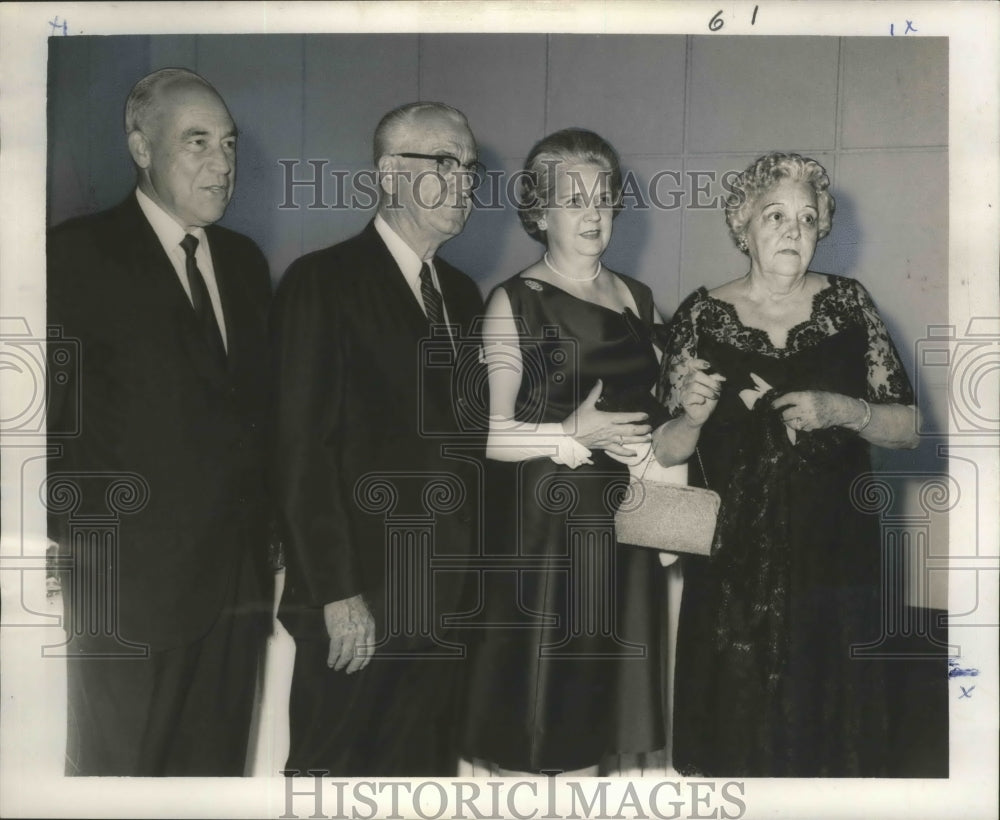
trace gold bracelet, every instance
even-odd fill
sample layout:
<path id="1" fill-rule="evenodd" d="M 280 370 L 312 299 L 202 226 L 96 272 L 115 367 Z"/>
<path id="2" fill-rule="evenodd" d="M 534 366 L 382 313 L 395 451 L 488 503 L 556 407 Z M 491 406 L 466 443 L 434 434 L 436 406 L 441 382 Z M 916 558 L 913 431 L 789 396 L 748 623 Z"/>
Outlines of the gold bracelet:
<path id="1" fill-rule="evenodd" d="M 863 431 L 870 423 L 872 418 L 872 410 L 870 404 L 863 398 L 857 399 L 863 404 L 865 412 L 864 418 L 861 424 L 856 428 L 856 432 L 859 433 Z"/>

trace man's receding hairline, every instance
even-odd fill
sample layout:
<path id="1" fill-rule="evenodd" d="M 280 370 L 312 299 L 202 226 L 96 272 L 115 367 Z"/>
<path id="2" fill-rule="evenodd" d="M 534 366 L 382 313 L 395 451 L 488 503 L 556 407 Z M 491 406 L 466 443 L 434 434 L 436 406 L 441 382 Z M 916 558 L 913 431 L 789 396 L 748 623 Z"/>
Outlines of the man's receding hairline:
<path id="1" fill-rule="evenodd" d="M 459 110 L 442 103 L 432 102 L 419 102 L 397 108 L 387 114 L 376 129 L 376 149 L 381 144 L 381 151 L 376 151 L 375 161 L 379 161 L 380 157 L 391 153 L 399 147 L 409 129 L 418 130 L 423 123 L 430 121 L 446 122 L 464 129 L 474 147 L 475 139 L 466 116 Z M 386 119 L 391 117 L 391 121 L 386 124 Z"/>
<path id="2" fill-rule="evenodd" d="M 396 123 L 394 128 L 390 129 L 390 134 L 394 136 L 409 129 L 419 130 L 425 127 L 430 123 L 437 123 L 446 122 L 452 125 L 460 126 L 472 136 L 467 120 L 463 115 L 444 109 L 432 109 L 428 108 L 411 112 L 403 119 Z"/>
<path id="3" fill-rule="evenodd" d="M 139 99 L 133 100 L 134 88 L 126 102 L 126 119 L 130 102 L 134 107 L 133 115 L 135 120 L 130 126 L 126 121 L 126 133 L 136 130 L 141 130 L 151 122 L 156 122 L 162 116 L 164 95 L 185 86 L 192 88 L 202 88 L 219 102 L 232 119 L 232 115 L 221 95 L 210 82 L 195 72 L 185 69 L 183 72 L 163 77 L 146 89 Z"/>
<path id="4" fill-rule="evenodd" d="M 228 107 L 216 89 L 205 81 L 200 81 L 184 76 L 170 79 L 161 85 L 154 88 L 151 99 L 153 110 L 157 111 L 161 108 L 164 95 L 180 90 L 184 86 L 202 89 L 215 99 L 228 111 Z"/>

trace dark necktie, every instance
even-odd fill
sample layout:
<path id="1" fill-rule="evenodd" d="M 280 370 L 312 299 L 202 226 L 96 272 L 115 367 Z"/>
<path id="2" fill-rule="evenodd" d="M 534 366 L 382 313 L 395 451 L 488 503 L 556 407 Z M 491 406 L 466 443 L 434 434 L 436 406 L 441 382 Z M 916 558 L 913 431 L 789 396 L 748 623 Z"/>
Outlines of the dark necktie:
<path id="1" fill-rule="evenodd" d="M 423 263 L 420 272 L 421 294 L 426 314 L 431 325 L 439 325 L 445 323 L 443 300 L 441 295 L 434 283 L 430 267 L 427 263 Z"/>
<path id="2" fill-rule="evenodd" d="M 434 284 L 430 267 L 427 263 L 423 263 L 420 273 L 421 293 L 426 315 L 431 326 L 443 326 L 447 329 L 449 340 L 454 348 L 454 340 L 451 335 L 450 328 L 447 328 L 442 294 Z"/>
<path id="3" fill-rule="evenodd" d="M 198 238 L 187 233 L 181 243 L 186 255 L 186 273 L 191 293 L 192 304 L 200 326 L 210 348 L 222 363 L 226 361 L 226 352 L 219 327 L 203 276 L 196 262 L 195 252 L 199 243 Z"/>

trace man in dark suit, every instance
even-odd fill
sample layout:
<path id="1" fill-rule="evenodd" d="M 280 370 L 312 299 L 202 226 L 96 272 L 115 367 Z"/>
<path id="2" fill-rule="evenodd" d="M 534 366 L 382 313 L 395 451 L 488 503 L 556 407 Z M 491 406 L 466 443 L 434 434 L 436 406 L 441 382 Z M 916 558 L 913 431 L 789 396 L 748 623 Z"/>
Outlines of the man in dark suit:
<path id="1" fill-rule="evenodd" d="M 287 579 L 279 615 L 295 639 L 296 653 L 291 693 L 289 773 L 320 769 L 339 776 L 441 776 L 456 773 L 455 743 L 463 649 L 447 627 L 467 606 L 467 559 L 478 547 L 480 469 L 487 420 L 478 344 L 470 337 L 473 321 L 482 311 L 481 295 L 471 280 L 435 254 L 441 245 L 462 231 L 471 208 L 471 191 L 480 175 L 476 144 L 463 114 L 439 103 L 414 103 L 389 112 L 376 129 L 373 148 L 382 197 L 376 217 L 360 235 L 295 261 L 280 284 L 275 300 L 272 332 L 277 368 L 277 484 L 287 549 Z"/>
<path id="2" fill-rule="evenodd" d="M 259 656 L 269 623 L 265 589 L 269 506 L 265 491 L 268 415 L 267 314 L 271 288 L 266 261 L 257 246 L 245 237 L 212 224 L 222 217 L 234 188 L 237 132 L 223 100 L 203 78 L 185 69 L 163 69 L 137 82 L 126 103 L 125 130 L 138 177 L 136 190 L 114 209 L 62 223 L 48 235 L 48 319 L 50 326 L 78 344 L 81 359 L 69 378 L 51 378 L 47 421 L 57 453 L 49 465 L 50 520 L 71 569 L 66 582 L 68 709 L 67 775 L 240 775 L 244 773 Z M 94 520 L 113 521 L 113 539 L 103 543 L 92 538 Z M 79 434 L 62 440 L 54 437 L 71 413 L 78 413 Z"/>

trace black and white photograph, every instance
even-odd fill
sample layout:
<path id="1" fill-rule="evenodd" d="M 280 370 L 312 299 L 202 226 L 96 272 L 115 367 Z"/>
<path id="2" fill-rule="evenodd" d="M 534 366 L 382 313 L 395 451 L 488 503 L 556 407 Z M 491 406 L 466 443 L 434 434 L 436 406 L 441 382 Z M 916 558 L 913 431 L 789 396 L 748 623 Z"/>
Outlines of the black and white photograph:
<path id="1" fill-rule="evenodd" d="M 454 2 L 233 3 L 7 4 L 1 14 L 0 291 L 2 538 L 0 545 L 0 816 L 469 818 L 996 816 L 1000 452 L 1000 14 L 993 3 Z"/>

